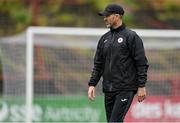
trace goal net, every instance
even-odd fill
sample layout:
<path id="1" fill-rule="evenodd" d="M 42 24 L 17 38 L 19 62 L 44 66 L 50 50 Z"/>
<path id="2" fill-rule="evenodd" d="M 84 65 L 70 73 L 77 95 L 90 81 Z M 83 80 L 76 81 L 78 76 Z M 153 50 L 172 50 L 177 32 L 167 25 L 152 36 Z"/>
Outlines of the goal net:
<path id="1" fill-rule="evenodd" d="M 19 38 L 15 37 L 2 39 L 0 42 L 0 60 L 1 96 L 0 103 L 1 107 L 0 116 L 0 121 L 13 122 L 23 121 L 32 122 L 101 122 L 106 121 L 104 110 L 102 87 L 101 86 L 101 81 L 98 83 L 96 100 L 93 102 L 88 101 L 87 96 L 88 83 L 93 65 L 93 59 L 99 38 L 103 34 L 109 30 L 107 29 L 85 28 L 64 28 L 42 27 L 30 27 L 27 31 L 26 36 L 23 35 Z M 156 97 L 163 96 L 168 98 L 174 96 L 180 96 L 179 86 L 180 79 L 179 75 L 180 71 L 180 31 L 168 30 L 148 30 L 134 29 L 140 35 L 143 40 L 150 67 L 148 73 L 147 91 L 149 96 Z M 158 121 L 164 121 L 162 118 Z"/>

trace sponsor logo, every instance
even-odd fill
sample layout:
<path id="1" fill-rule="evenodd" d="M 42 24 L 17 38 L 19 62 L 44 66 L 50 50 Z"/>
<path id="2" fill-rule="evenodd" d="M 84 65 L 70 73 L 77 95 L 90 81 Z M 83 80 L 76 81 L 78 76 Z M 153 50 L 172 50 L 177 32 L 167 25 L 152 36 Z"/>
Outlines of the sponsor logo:
<path id="1" fill-rule="evenodd" d="M 88 106 L 82 107 L 56 107 L 49 105 L 48 105 L 44 107 L 38 104 L 34 104 L 36 105 L 32 105 L 32 121 L 72 121 L 99 121 L 101 115 L 101 111 L 98 109 L 93 108 Z M 0 101 L 0 122 L 3 121 L 12 121 L 21 122 L 26 120 L 26 116 L 28 113 L 26 109 L 26 105 L 12 104 L 13 105 L 6 103 L 8 102 Z M 91 116 L 93 117 L 88 117 Z"/>
<path id="2" fill-rule="evenodd" d="M 177 102 L 172 101 L 168 100 L 162 100 L 164 101 L 158 100 L 156 101 L 158 102 L 153 102 L 149 101 L 148 103 L 148 101 L 140 103 L 136 103 L 132 106 L 131 113 L 133 114 L 131 114 L 134 119 L 145 119 L 143 120 L 148 119 L 152 120 L 155 119 L 161 119 L 166 118 L 168 122 L 169 119 L 171 119 L 175 120 L 180 121 L 180 102 L 177 101 Z"/>
<path id="3" fill-rule="evenodd" d="M 109 40 L 105 39 L 107 40 L 104 40 L 104 44 L 105 43 Z"/>
<path id="4" fill-rule="evenodd" d="M 122 102 L 127 101 L 127 99 L 121 99 Z"/>

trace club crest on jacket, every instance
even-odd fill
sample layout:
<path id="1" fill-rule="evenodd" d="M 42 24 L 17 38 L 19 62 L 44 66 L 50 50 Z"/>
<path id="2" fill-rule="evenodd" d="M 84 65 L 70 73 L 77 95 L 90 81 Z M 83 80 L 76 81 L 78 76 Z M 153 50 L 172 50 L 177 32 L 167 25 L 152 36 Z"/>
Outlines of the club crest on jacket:
<path id="1" fill-rule="evenodd" d="M 123 42 L 123 38 L 121 37 L 119 38 L 118 39 L 118 43 L 122 43 Z"/>

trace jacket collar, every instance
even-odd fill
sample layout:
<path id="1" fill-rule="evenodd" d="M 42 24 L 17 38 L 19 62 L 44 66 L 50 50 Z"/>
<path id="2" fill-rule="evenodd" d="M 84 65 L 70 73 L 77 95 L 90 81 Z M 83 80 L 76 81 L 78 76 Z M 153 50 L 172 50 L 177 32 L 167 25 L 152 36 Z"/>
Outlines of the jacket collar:
<path id="1" fill-rule="evenodd" d="M 125 29 L 125 27 L 126 27 L 124 23 L 122 25 L 115 29 L 111 28 L 110 29 L 111 32 L 121 31 Z"/>

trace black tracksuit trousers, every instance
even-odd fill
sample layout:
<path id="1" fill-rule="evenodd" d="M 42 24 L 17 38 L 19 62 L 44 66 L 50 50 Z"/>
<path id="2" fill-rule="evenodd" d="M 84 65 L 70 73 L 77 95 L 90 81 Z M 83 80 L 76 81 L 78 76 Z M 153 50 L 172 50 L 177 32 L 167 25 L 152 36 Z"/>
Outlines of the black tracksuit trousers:
<path id="1" fill-rule="evenodd" d="M 105 93 L 105 106 L 107 121 L 110 122 L 123 122 L 125 116 L 133 100 L 133 98 L 135 94 L 135 92 L 131 91 L 121 91 L 119 92 L 111 92 Z"/>

